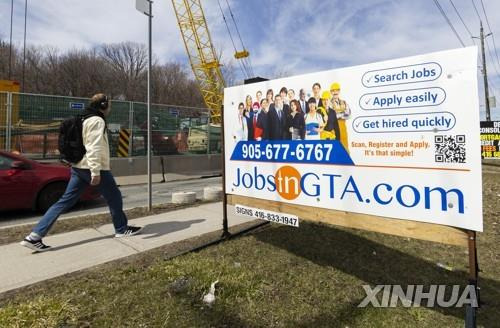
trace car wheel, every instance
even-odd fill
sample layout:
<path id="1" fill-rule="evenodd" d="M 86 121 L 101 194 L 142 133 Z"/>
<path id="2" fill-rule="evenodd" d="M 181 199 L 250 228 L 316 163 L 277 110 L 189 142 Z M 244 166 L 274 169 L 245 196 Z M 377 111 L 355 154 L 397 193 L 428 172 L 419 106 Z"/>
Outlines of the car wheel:
<path id="1" fill-rule="evenodd" d="M 45 213 L 54 203 L 58 201 L 60 197 L 64 194 L 67 184 L 66 182 L 55 182 L 46 186 L 40 193 L 38 197 L 37 205 L 37 209 L 41 212 Z"/>

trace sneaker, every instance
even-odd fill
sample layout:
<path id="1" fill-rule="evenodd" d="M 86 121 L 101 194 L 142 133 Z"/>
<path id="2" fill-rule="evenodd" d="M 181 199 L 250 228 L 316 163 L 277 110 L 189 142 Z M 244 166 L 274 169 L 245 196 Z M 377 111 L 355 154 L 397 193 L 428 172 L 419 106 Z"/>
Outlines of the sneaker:
<path id="1" fill-rule="evenodd" d="M 51 249 L 51 246 L 45 245 L 40 238 L 40 240 L 32 240 L 28 238 L 25 238 L 20 244 L 36 252 L 42 252 L 47 251 Z"/>
<path id="2" fill-rule="evenodd" d="M 120 233 L 116 233 L 115 236 L 117 238 L 126 237 L 136 235 L 140 233 L 142 231 L 143 227 L 139 227 L 127 226 L 126 230 L 124 232 Z"/>

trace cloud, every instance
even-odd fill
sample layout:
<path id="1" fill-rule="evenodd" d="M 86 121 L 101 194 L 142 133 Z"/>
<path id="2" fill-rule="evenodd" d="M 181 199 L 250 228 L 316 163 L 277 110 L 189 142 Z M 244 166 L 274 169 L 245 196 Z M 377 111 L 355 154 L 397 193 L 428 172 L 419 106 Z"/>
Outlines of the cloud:
<path id="1" fill-rule="evenodd" d="M 293 0 L 272 1 L 266 0 L 241 1 L 229 0 L 230 5 L 246 48 L 250 53 L 255 75 L 268 76 L 277 71 L 285 71 L 293 75 L 384 60 L 452 48 L 457 48 L 461 45 L 432 1 L 362 0 L 345 1 Z M 135 0 L 52 0 L 36 1 L 28 0 L 28 23 L 27 40 L 29 44 L 55 46 L 63 51 L 74 48 L 91 47 L 98 44 L 128 41 L 147 43 L 147 17 L 135 10 Z M 154 1 L 153 8 L 153 52 L 161 62 L 173 61 L 189 64 L 171 1 Z M 222 55 L 223 61 L 238 67 L 233 57 L 234 49 L 219 8 L 218 1 L 203 1 L 202 5 L 214 46 Z M 471 32 L 475 35 L 479 34 L 479 20 L 470 1 L 453 1 Z M 492 56 L 487 51 L 487 59 L 492 91 L 500 98 L 500 63 L 494 66 L 496 59 L 492 40 L 488 40 Z M 15 44 L 22 45 L 24 24 L 24 0 L 15 0 L 13 37 Z M 500 47 L 500 23 L 495 16 L 500 10 L 500 0 L 483 0 L 493 32 L 496 37 L 496 45 Z M 448 1 L 440 1 L 449 18 L 467 45 L 473 45 L 472 40 Z M 10 1 L 0 1 L 0 38 L 8 40 L 10 29 Z M 219 0 L 238 50 L 242 49 L 225 0 Z M 475 0 L 483 22 L 486 22 L 480 2 Z M 239 79 L 244 76 L 238 69 Z"/>

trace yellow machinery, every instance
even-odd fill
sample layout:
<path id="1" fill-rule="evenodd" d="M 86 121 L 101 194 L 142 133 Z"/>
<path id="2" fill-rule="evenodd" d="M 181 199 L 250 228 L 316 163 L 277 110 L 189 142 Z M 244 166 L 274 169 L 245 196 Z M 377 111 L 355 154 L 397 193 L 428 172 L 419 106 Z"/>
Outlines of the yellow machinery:
<path id="1" fill-rule="evenodd" d="M 0 92 L 14 92 L 18 93 L 20 89 L 20 85 L 19 82 L 15 81 L 7 80 L 0 80 Z"/>
<path id="2" fill-rule="evenodd" d="M 18 94 L 20 90 L 20 86 L 19 82 L 15 81 L 7 80 L 0 80 L 0 149 L 11 149 L 12 146 L 11 129 L 7 127 L 8 125 L 12 126 L 12 124 L 18 121 L 19 113 L 19 98 Z M 11 110 L 9 112 L 8 110 L 9 105 Z M 14 97 L 12 93 L 16 94 Z"/>
<path id="3" fill-rule="evenodd" d="M 210 124 L 203 124 L 199 126 L 190 128 L 188 139 L 188 150 L 192 152 L 220 151 L 221 143 L 221 112 L 223 101 L 223 93 L 225 84 L 221 69 L 219 58 L 213 46 L 207 24 L 201 4 L 201 0 L 172 0 L 172 2 L 182 36 L 191 65 L 193 71 L 206 105 L 210 111 Z M 250 53 L 246 50 L 236 51 L 234 57 L 239 60 L 248 57 Z"/>
<path id="4" fill-rule="evenodd" d="M 205 102 L 210 111 L 211 123 L 216 124 L 220 124 L 221 120 L 221 110 L 223 99 L 223 91 L 225 84 L 223 76 L 220 67 L 220 63 L 212 43 L 203 10 L 201 4 L 201 0 L 172 0 L 173 6 L 177 17 L 178 23 L 194 74 Z"/>

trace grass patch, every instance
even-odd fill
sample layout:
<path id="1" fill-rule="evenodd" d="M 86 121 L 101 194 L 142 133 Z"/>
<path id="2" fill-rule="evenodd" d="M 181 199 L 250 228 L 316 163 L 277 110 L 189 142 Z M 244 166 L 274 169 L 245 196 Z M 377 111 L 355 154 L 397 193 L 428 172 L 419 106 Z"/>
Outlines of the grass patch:
<path id="1" fill-rule="evenodd" d="M 404 286 L 412 284 L 430 284 L 465 285 L 467 281 L 467 254 L 464 248 L 320 224 L 302 222 L 299 229 L 285 226 L 271 225 L 250 234 L 195 252 L 172 258 L 174 254 L 218 238 L 219 232 L 205 235 L 21 289 L 16 292 L 0 295 L 0 327 L 34 326 L 55 327 L 264 327 L 463 327 L 465 309 L 459 308 L 357 308 L 366 294 L 360 285 L 399 284 Z M 500 261 L 499 257 L 500 231 L 497 206 L 500 193 L 499 174 L 484 174 L 485 203 L 484 208 L 485 232 L 478 235 L 481 298 L 484 303 L 478 314 L 478 327 L 496 327 L 500 321 Z M 216 303 L 211 307 L 204 306 L 202 297 L 214 280 L 219 280 L 216 291 Z M 454 271 L 448 271 L 437 266 L 437 261 L 451 266 Z"/>

